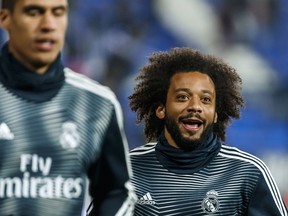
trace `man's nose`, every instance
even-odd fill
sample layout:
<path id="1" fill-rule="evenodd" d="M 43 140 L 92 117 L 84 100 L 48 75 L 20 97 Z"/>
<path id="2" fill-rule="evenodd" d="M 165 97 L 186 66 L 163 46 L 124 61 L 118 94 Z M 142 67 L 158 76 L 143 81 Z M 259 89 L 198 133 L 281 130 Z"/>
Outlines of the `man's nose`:
<path id="1" fill-rule="evenodd" d="M 202 112 L 202 108 L 200 99 L 198 98 L 191 98 L 189 102 L 188 109 L 187 107 L 188 111 L 189 112 Z"/>
<path id="2" fill-rule="evenodd" d="M 53 14 L 47 12 L 47 13 L 44 14 L 41 21 L 40 28 L 41 26 L 41 31 L 47 32 L 55 30 L 57 26 L 57 21 L 53 15 Z"/>

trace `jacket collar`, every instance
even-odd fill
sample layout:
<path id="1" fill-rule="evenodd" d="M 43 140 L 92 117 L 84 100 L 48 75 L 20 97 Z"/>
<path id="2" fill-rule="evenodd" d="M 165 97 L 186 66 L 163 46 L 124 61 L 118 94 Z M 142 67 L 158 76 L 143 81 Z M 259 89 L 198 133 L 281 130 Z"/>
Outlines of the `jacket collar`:
<path id="1" fill-rule="evenodd" d="M 60 54 L 59 55 L 49 68 L 45 74 L 40 75 L 35 72 L 30 70 L 14 58 L 12 54 L 8 50 L 8 44 L 6 43 L 3 47 L 1 52 L 0 61 L 0 82 L 11 92 L 15 95 L 21 98 L 25 99 L 29 101 L 40 102 L 48 101 L 56 95 L 64 84 L 65 77 L 64 76 L 64 68 L 62 64 Z"/>
<path id="2" fill-rule="evenodd" d="M 208 165 L 214 158 L 218 153 L 220 151 L 221 143 L 217 138 L 216 134 L 211 134 L 208 140 L 199 148 L 195 150 L 191 151 L 186 151 L 171 146 L 168 142 L 164 135 L 165 134 L 161 134 L 158 142 L 155 148 L 156 155 L 161 164 L 167 169 L 172 172 L 179 174 L 192 174 L 198 171 Z"/>

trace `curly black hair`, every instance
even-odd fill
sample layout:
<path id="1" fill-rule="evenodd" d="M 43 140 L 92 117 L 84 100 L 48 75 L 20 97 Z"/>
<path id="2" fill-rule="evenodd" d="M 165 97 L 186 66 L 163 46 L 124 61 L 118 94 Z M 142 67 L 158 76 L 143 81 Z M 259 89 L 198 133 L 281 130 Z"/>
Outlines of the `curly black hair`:
<path id="1" fill-rule="evenodd" d="M 155 113 L 157 107 L 161 104 L 166 104 L 166 99 L 171 77 L 176 73 L 181 72 L 193 72 L 197 71 L 208 75 L 212 80 L 214 82 L 216 94 L 216 111 L 218 115 L 217 123 L 214 126 L 214 132 L 221 140 L 225 141 L 226 137 L 226 128 L 233 118 L 238 119 L 240 118 L 240 109 L 245 105 L 241 93 L 242 80 L 234 68 L 223 62 L 223 60 L 212 55 L 207 55 L 203 54 L 199 51 L 186 47 L 182 47 L 180 48 L 173 48 L 166 52 L 155 52 L 148 58 L 149 63 L 140 69 L 140 73 L 136 78 L 137 84 L 134 89 L 134 93 L 129 97 L 131 110 L 136 112 L 137 116 L 136 123 L 140 123 L 143 119 L 145 122 L 144 133 L 148 142 L 157 140 L 159 136 L 164 129 L 164 121 L 159 119 Z"/>

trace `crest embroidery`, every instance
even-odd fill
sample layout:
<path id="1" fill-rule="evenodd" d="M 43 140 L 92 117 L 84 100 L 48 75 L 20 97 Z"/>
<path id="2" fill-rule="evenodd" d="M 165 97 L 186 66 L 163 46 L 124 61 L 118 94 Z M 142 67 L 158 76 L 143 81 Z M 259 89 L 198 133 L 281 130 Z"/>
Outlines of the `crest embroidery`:
<path id="1" fill-rule="evenodd" d="M 205 213 L 212 214 L 218 212 L 219 206 L 220 204 L 218 198 L 218 192 L 214 191 L 216 190 L 211 190 L 206 193 L 206 198 L 203 199 L 202 204 L 202 209 L 203 209 Z"/>
<path id="2" fill-rule="evenodd" d="M 64 149 L 71 149 L 75 148 L 79 145 L 80 141 L 80 136 L 77 130 L 77 126 L 75 123 L 71 122 L 64 122 L 62 126 L 62 133 L 60 137 L 60 143 Z"/>

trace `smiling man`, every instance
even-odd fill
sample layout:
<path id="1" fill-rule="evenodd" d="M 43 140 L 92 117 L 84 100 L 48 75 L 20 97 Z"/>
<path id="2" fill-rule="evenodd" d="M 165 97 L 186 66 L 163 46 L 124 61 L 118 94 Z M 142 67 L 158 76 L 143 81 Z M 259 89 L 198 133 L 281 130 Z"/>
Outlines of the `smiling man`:
<path id="1" fill-rule="evenodd" d="M 203 142 L 205 142 L 212 131 L 213 123 L 216 123 L 217 119 L 217 113 L 215 112 L 216 96 L 213 82 L 208 75 L 198 72 L 192 73 L 177 73 L 172 77 L 170 86 L 168 90 L 166 106 L 162 105 L 157 108 L 156 112 L 157 118 L 165 120 L 165 136 L 170 144 L 172 146 L 186 150 L 191 150 L 199 148 Z"/>
<path id="2" fill-rule="evenodd" d="M 8 32 L 8 40 L 1 49 L 0 65 L 0 215 L 75 216 L 85 215 L 89 204 L 92 204 L 88 215 L 131 215 L 134 207 L 134 197 L 130 182 L 130 168 L 127 143 L 123 127 L 122 117 L 122 111 L 114 94 L 110 89 L 84 76 L 64 67 L 61 58 L 61 50 L 64 45 L 64 40 L 68 22 L 68 15 L 69 9 L 68 0 L 2 0 L 2 7 L 0 13 L 1 26 Z"/>
<path id="3" fill-rule="evenodd" d="M 166 52 L 155 52 L 149 59 L 149 63 L 141 69 L 140 75 L 135 79 L 139 81 L 133 94 L 129 97 L 131 109 L 137 113 L 138 122 L 145 121 L 145 135 L 149 143 L 134 149 L 130 153 L 133 171 L 132 182 L 135 188 L 138 199 L 135 210 L 135 215 L 171 215 L 188 216 L 221 215 L 230 216 L 234 215 L 265 216 L 287 216 L 287 210 L 283 202 L 278 189 L 268 169 L 261 160 L 236 148 L 225 145 L 226 128 L 232 119 L 240 117 L 240 110 L 244 104 L 241 94 L 241 79 L 233 68 L 214 56 L 206 55 L 189 48 L 176 48 Z"/>

